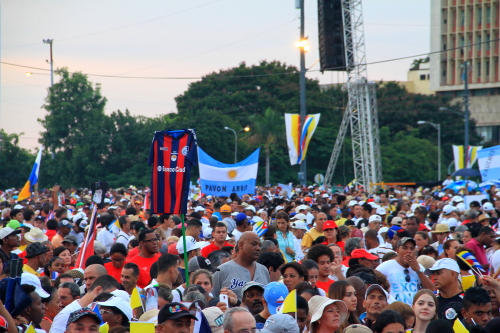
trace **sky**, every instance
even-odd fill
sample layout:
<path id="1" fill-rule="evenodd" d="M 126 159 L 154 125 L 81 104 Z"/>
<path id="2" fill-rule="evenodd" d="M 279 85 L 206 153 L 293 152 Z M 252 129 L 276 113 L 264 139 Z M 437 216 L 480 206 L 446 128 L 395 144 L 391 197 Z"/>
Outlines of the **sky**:
<path id="1" fill-rule="evenodd" d="M 188 0 L 149 0 L 145 1 L 117 0 L 96 1 L 56 0 L 41 1 L 31 0 L 18 0 L 0 2 L 0 57 L 2 62 L 0 88 L 0 127 L 8 133 L 23 133 L 20 142 L 21 147 L 33 150 L 39 146 L 38 140 L 42 128 L 36 119 L 45 117 L 46 111 L 42 108 L 50 82 L 49 72 L 13 66 L 6 63 L 49 69 L 49 45 L 42 43 L 43 39 L 53 39 L 54 68 L 66 67 L 70 70 L 93 74 L 144 77 L 198 78 L 209 73 L 236 66 L 242 62 L 251 65 L 263 60 L 277 60 L 299 67 L 299 50 L 293 45 L 299 38 L 300 17 L 294 0 Z M 367 63 L 424 54 L 430 51 L 430 0 L 363 0 L 363 8 Z M 102 94 L 107 98 L 106 113 L 128 109 L 132 114 L 152 117 L 176 111 L 175 97 L 183 93 L 195 79 L 173 79 L 169 80 L 108 78 L 89 75 L 89 81 L 101 84 Z M 305 0 L 305 35 L 309 37 L 310 50 L 306 56 L 306 67 L 318 71 L 317 0 Z M 368 65 L 368 79 L 373 81 L 386 80 L 405 81 L 413 58 Z M 312 71 L 306 77 L 317 79 L 323 84 L 345 82 L 345 73 Z M 28 71 L 34 74 L 27 76 Z"/>

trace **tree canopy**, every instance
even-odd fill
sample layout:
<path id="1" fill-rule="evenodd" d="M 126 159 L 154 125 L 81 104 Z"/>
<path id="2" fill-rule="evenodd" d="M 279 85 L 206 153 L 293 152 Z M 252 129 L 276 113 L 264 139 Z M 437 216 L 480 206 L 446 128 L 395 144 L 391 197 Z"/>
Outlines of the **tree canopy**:
<path id="1" fill-rule="evenodd" d="M 56 183 L 65 186 L 87 186 L 91 181 L 106 180 L 114 187 L 133 184 L 139 186 L 149 185 L 150 169 L 147 163 L 153 131 L 169 129 L 196 128 L 199 145 L 211 156 L 224 163 L 234 163 L 234 134 L 223 127 L 229 127 L 238 132 L 238 160 L 242 160 L 258 147 L 264 148 L 260 157 L 257 183 L 265 183 L 266 147 L 269 151 L 270 171 L 270 183 L 297 182 L 298 165 L 290 166 L 285 136 L 284 113 L 299 113 L 299 77 L 297 68 L 278 61 L 264 62 L 249 66 L 243 63 L 236 67 L 208 74 L 199 81 L 190 84 L 187 90 L 176 98 L 178 112 L 151 118 L 135 116 L 128 110 L 105 114 L 106 98 L 101 94 L 100 85 L 91 83 L 82 73 L 70 73 L 65 69 L 59 69 L 60 81 L 50 88 L 44 107 L 48 113 L 40 121 L 44 128 L 40 140 L 45 146 L 40 178 L 41 186 L 51 186 Z M 440 123 L 442 127 L 442 171 L 453 159 L 451 145 L 463 143 L 463 118 L 452 113 L 439 111 L 442 106 L 461 110 L 460 105 L 451 106 L 445 97 L 411 94 L 394 82 L 378 83 L 377 91 L 383 175 L 385 181 L 416 181 L 435 180 L 437 176 L 437 131 L 429 125 L 416 125 L 419 120 Z M 325 173 L 348 99 L 347 93 L 341 85 L 320 86 L 318 80 L 306 79 L 307 114 L 321 113 L 321 119 L 309 147 L 307 158 L 307 179 L 311 182 L 316 173 Z M 18 135 L 2 133 L 3 141 L 0 156 L 4 160 L 15 160 L 16 168 L 1 168 L 3 187 L 20 186 L 26 181 L 35 156 L 17 146 Z M 352 152 L 351 141 L 348 133 L 334 173 L 333 183 L 346 184 L 353 180 Z M 470 144 L 478 144 L 481 139 L 474 130 L 475 123 L 472 119 Z M 246 126 L 251 127 L 249 132 L 239 132 Z M 193 178 L 198 178 L 198 170 L 194 167 Z"/>

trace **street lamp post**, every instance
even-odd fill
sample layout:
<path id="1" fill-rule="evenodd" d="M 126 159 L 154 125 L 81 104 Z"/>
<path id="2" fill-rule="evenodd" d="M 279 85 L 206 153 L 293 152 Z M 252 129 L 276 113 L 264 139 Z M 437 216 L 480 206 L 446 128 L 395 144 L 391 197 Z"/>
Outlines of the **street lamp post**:
<path id="1" fill-rule="evenodd" d="M 237 162 L 237 148 L 238 136 L 237 132 L 233 129 L 226 126 L 224 129 L 229 130 L 230 130 L 234 133 L 235 139 L 235 165 Z M 239 132 L 243 132 L 242 131 L 246 132 L 250 131 L 250 127 L 248 126 L 246 126 L 246 127 L 239 131 Z"/>
<path id="2" fill-rule="evenodd" d="M 438 179 L 440 182 L 441 178 L 441 128 L 440 124 L 437 124 L 426 121 L 418 121 L 418 123 L 419 125 L 428 124 L 432 126 L 437 129 L 438 133 Z"/>

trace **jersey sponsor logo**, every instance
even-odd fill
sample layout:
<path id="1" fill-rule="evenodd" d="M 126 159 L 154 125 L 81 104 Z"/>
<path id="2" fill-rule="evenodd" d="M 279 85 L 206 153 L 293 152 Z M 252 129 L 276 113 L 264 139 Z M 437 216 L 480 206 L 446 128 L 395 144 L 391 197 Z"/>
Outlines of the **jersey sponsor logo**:
<path id="1" fill-rule="evenodd" d="M 159 147 L 160 151 L 168 151 L 168 147 L 160 147 L 160 149 Z"/>
<path id="2" fill-rule="evenodd" d="M 239 288 L 243 287 L 246 283 L 247 282 L 239 279 L 233 279 L 232 278 L 231 283 L 229 288 L 233 290 L 237 288 Z"/>
<path id="3" fill-rule="evenodd" d="M 158 166 L 157 168 L 158 172 L 178 172 L 182 173 L 186 172 L 186 167 L 178 167 L 170 168 L 163 166 Z"/>
<path id="4" fill-rule="evenodd" d="M 188 146 L 184 146 L 182 149 L 182 151 L 181 151 L 184 156 L 187 156 L 189 152 L 189 148 Z"/>

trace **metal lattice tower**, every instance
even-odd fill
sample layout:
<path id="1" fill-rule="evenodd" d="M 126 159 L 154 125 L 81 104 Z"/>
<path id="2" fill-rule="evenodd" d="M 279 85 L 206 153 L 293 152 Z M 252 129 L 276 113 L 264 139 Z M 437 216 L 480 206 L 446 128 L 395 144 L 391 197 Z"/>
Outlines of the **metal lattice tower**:
<path id="1" fill-rule="evenodd" d="M 371 184 L 380 182 L 382 178 L 380 147 L 377 106 L 375 84 L 367 81 L 366 60 L 362 8 L 362 0 L 342 0 L 342 16 L 343 20 L 346 63 L 348 76 L 347 87 L 349 100 L 343 118 L 325 177 L 325 184 L 330 186 L 338 157 L 340 153 L 347 130 L 350 124 L 352 141 L 354 170 L 356 184 L 363 186 L 366 190 L 371 190 Z"/>

